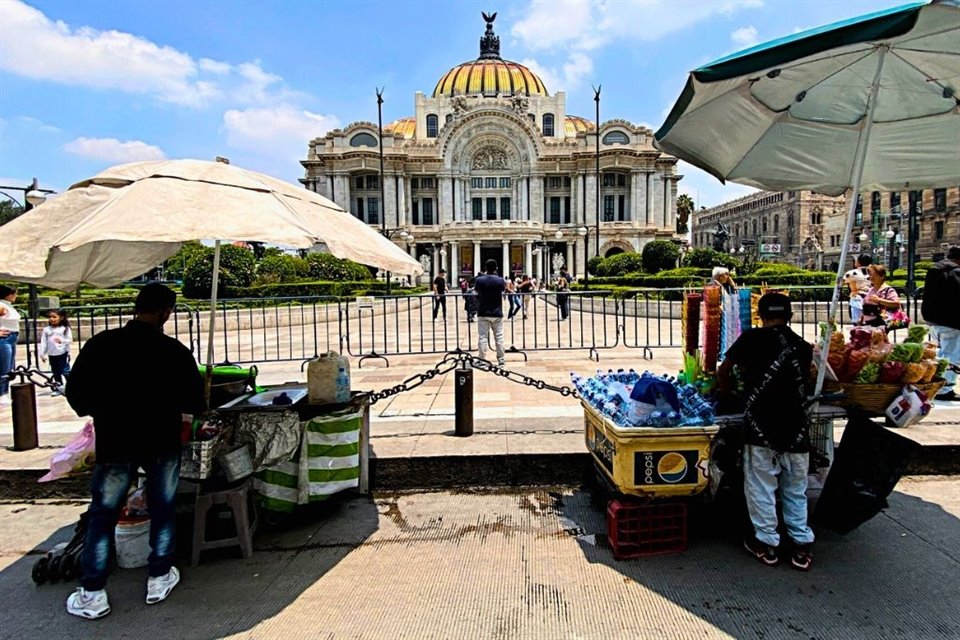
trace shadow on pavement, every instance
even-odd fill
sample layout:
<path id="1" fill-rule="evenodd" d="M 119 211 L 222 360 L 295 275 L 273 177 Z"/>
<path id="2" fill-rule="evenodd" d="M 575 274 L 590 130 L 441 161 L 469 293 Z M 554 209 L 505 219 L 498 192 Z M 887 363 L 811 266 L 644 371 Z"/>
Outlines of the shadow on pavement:
<path id="1" fill-rule="evenodd" d="M 197 568 L 189 566 L 189 549 L 179 546 L 177 563 L 183 579 L 167 601 L 150 607 L 144 603 L 147 568 L 113 571 L 107 588 L 113 612 L 99 621 L 82 620 L 65 613 L 65 600 L 77 585 L 69 581 L 37 586 L 31 581 L 31 570 L 40 553 L 72 537 L 73 525 L 61 528 L 31 552 L 0 572 L 0 596 L 4 604 L 4 619 L 0 627 L 0 638 L 42 638 L 46 640 L 86 638 L 94 630 L 102 637 L 166 637 L 186 640 L 219 637 L 246 631 L 282 612 L 354 549 L 362 545 L 378 528 L 378 510 L 372 499 L 359 497 L 306 506 L 306 511 L 284 524 L 283 530 L 257 532 L 253 557 L 242 560 L 238 548 L 205 552 Z M 181 523 L 179 540 L 190 540 Z"/>
<path id="2" fill-rule="evenodd" d="M 634 581 L 733 637 L 767 638 L 956 637 L 960 634 L 960 587 L 956 579 L 960 565 L 960 521 L 936 504 L 899 492 L 890 496 L 890 509 L 845 536 L 826 531 L 817 531 L 814 568 L 807 574 L 790 568 L 789 563 L 772 568 L 760 564 L 743 549 L 731 521 L 715 525 L 709 511 L 697 511 L 686 552 L 619 561 L 614 559 L 606 534 L 605 499 L 586 487 L 555 499 L 556 513 L 565 521 L 575 523 L 580 549 L 590 563 L 605 565 L 622 574 L 625 584 Z"/>

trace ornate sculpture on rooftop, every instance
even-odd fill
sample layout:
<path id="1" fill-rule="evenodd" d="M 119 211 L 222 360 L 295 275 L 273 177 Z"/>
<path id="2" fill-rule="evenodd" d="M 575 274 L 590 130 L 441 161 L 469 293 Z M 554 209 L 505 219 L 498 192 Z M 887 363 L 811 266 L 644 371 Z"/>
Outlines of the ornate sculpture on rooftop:
<path id="1" fill-rule="evenodd" d="M 500 39 L 495 34 L 493 30 L 493 23 L 497 15 L 496 11 L 489 15 L 482 11 L 482 16 L 486 22 L 486 30 L 484 35 L 480 40 L 480 59 L 500 59 Z"/>

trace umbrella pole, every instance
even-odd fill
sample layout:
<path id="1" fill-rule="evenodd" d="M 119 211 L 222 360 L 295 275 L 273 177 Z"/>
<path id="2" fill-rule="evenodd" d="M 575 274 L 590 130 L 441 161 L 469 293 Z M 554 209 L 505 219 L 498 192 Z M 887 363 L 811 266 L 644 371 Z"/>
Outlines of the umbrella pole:
<path id="1" fill-rule="evenodd" d="M 205 380 L 205 397 L 209 408 L 214 355 L 214 341 L 216 318 L 216 312 L 218 293 L 218 282 L 221 247 L 220 241 L 216 239 L 214 247 L 213 274 L 211 288 L 210 314 L 208 325 L 208 339 L 206 355 Z"/>
<path id="2" fill-rule="evenodd" d="M 862 180 L 862 176 L 877 99 L 881 74 L 887 47 L 882 45 L 878 53 L 878 62 L 871 89 L 864 127 L 856 154 L 852 174 L 852 190 L 837 276 L 828 313 L 828 325 L 821 342 L 821 351 L 817 377 L 813 396 L 820 395 L 824 382 L 830 342 L 831 324 L 836 319 L 843 276 L 849 249 L 857 203 Z M 817 404 L 813 404 L 812 411 L 816 411 Z"/>

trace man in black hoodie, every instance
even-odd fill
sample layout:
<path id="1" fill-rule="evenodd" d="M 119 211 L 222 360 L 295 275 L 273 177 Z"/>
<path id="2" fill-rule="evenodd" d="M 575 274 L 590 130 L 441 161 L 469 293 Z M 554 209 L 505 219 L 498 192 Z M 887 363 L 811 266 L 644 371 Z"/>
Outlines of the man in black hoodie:
<path id="1" fill-rule="evenodd" d="M 86 539 L 81 557 L 81 587 L 67 599 L 68 613 L 92 620 L 110 613 L 106 590 L 108 563 L 117 521 L 138 468 L 145 470 L 148 508 L 151 521 L 149 539 L 151 548 L 146 604 L 155 604 L 165 599 L 179 581 L 179 572 L 173 565 L 175 533 L 175 494 L 179 478 L 182 414 L 200 415 L 205 409 L 203 383 L 197 364 L 188 348 L 174 338 L 164 335 L 161 329 L 175 308 L 176 294 L 157 282 L 142 287 L 135 301 L 135 318 L 121 328 L 100 332 L 87 341 L 76 359 L 65 394 L 69 403 L 79 416 L 92 416 L 96 431 L 96 463 L 91 482 L 92 501 L 88 511 Z"/>
<path id="2" fill-rule="evenodd" d="M 929 325 L 931 337 L 939 342 L 939 356 L 954 364 L 960 364 L 960 246 L 951 246 L 948 250 L 945 258 L 934 265 L 926 274 L 921 311 L 925 322 Z M 957 374 L 948 370 L 945 374 L 946 383 L 937 396 L 936 400 L 960 400 L 956 385 Z"/>

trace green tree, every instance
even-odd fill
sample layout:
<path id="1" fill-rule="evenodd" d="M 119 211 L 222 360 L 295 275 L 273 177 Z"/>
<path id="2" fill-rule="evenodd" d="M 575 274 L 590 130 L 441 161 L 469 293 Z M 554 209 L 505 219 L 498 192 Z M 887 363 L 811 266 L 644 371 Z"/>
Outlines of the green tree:
<path id="1" fill-rule="evenodd" d="M 182 243 L 178 251 L 166 260 L 164 264 L 164 271 L 168 279 L 173 280 L 182 280 L 187 266 L 191 260 L 209 250 L 198 241 L 187 241 Z"/>
<path id="2" fill-rule="evenodd" d="M 634 252 L 625 252 L 608 257 L 604 259 L 598 270 L 598 275 L 606 277 L 615 276 L 621 276 L 630 273 L 640 271 L 643 267 L 643 263 L 641 254 Z"/>
<path id="3" fill-rule="evenodd" d="M 337 258 L 329 253 L 322 252 L 308 254 L 306 258 L 309 270 L 308 274 L 311 279 L 331 281 L 370 281 L 374 279 L 369 268 L 349 260 Z"/>
<path id="4" fill-rule="evenodd" d="M 591 257 L 588 261 L 587 266 L 587 270 L 590 275 L 598 275 L 599 270 L 605 259 L 604 257 L 598 255 Z"/>
<path id="5" fill-rule="evenodd" d="M 309 275 L 309 265 L 306 260 L 295 256 L 283 254 L 264 257 L 257 265 L 255 284 L 274 284 L 295 282 Z"/>
<path id="6" fill-rule="evenodd" d="M 689 229 L 688 224 L 689 218 L 695 208 L 694 202 L 690 196 L 686 194 L 682 194 L 678 196 L 676 203 L 677 217 L 677 225 L 676 227 L 677 233 L 687 233 Z"/>
<path id="7" fill-rule="evenodd" d="M 0 200 L 0 227 L 11 221 L 23 213 L 22 207 L 9 200 Z"/>
<path id="8" fill-rule="evenodd" d="M 658 240 L 647 243 L 644 247 L 642 253 L 642 263 L 644 272 L 652 274 L 657 273 L 661 271 L 675 268 L 679 254 L 679 248 L 677 244 L 667 241 Z"/>
<path id="9" fill-rule="evenodd" d="M 253 282 L 256 264 L 253 252 L 245 248 L 222 244 L 221 249 L 218 291 L 224 297 L 228 297 L 230 287 L 249 287 Z M 203 251 L 194 256 L 187 264 L 183 279 L 183 295 L 188 298 L 200 299 L 209 297 L 211 292 L 213 264 L 213 248 L 203 247 Z"/>
<path id="10" fill-rule="evenodd" d="M 708 248 L 696 248 L 685 255 L 683 262 L 684 266 L 708 269 L 719 266 L 724 267 L 729 269 L 733 269 L 739 266 L 738 260 L 727 254 Z"/>

